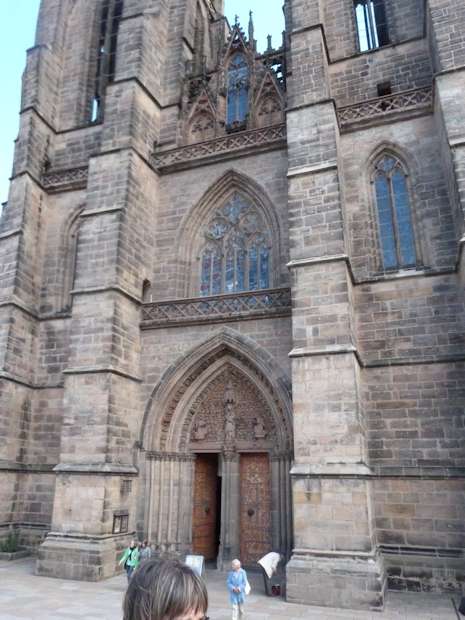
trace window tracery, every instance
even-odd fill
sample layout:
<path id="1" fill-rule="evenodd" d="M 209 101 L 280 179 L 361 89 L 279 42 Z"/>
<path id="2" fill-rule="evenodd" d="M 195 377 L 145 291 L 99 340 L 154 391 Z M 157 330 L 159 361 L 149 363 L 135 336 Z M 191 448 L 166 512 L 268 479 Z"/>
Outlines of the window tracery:
<path id="1" fill-rule="evenodd" d="M 205 296 L 269 288 L 271 268 L 270 236 L 263 218 L 253 204 L 236 192 L 214 216 L 209 222 L 204 232 L 204 244 L 201 255 L 201 274 L 200 295 Z"/>
<path id="2" fill-rule="evenodd" d="M 375 164 L 374 184 L 377 212 L 379 236 L 383 266 L 385 270 L 416 267 L 418 260 L 415 239 L 410 196 L 407 180 L 407 173 L 402 163 L 394 154 L 384 153 L 378 159 Z"/>
<path id="3" fill-rule="evenodd" d="M 249 68 L 246 57 L 243 53 L 237 53 L 232 56 L 229 64 L 227 76 L 227 126 L 230 128 L 242 127 L 246 121 L 248 113 L 249 101 Z"/>

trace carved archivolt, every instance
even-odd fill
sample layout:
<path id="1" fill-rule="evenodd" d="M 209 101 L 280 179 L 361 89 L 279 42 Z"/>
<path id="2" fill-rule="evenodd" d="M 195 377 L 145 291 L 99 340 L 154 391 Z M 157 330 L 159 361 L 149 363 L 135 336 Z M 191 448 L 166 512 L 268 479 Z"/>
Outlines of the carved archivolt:
<path id="1" fill-rule="evenodd" d="M 248 444 L 251 449 L 258 443 L 265 449 L 269 448 L 278 453 L 288 453 L 292 447 L 292 428 L 290 416 L 290 403 L 283 390 L 282 379 L 275 376 L 271 368 L 264 370 L 238 348 L 232 348 L 225 342 L 213 347 L 187 368 L 169 371 L 170 377 L 164 377 L 149 404 L 146 416 L 150 415 L 149 426 L 143 430 L 143 441 L 145 449 L 163 452 L 189 452 L 195 444 L 210 442 L 215 449 L 226 449 L 226 436 L 237 446 Z"/>

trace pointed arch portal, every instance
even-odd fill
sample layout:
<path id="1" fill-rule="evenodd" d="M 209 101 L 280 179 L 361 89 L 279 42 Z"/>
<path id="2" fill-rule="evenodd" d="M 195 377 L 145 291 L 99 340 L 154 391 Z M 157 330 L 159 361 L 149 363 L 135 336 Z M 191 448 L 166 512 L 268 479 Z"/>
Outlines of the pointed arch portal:
<path id="1" fill-rule="evenodd" d="M 145 480 L 144 533 L 155 542 L 159 552 L 181 554 L 194 552 L 216 561 L 219 569 L 239 555 L 246 564 L 253 564 L 266 553 L 274 549 L 288 558 L 291 548 L 291 506 L 289 474 L 292 454 L 292 434 L 290 416 L 290 399 L 280 372 L 270 362 L 266 355 L 244 339 L 228 330 L 223 331 L 193 351 L 167 372 L 153 393 L 147 408 L 141 439 L 145 450 Z"/>

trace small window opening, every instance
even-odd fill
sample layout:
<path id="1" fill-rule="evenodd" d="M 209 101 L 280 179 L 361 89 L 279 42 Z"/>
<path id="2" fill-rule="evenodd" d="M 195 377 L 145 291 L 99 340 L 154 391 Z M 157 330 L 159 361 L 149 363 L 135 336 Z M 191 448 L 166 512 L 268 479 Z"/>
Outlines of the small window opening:
<path id="1" fill-rule="evenodd" d="M 385 82 L 379 83 L 377 86 L 377 92 L 379 97 L 381 97 L 388 96 L 392 94 L 392 88 L 390 80 Z"/>
<path id="2" fill-rule="evenodd" d="M 113 533 L 117 534 L 124 533 L 128 533 L 129 519 L 129 513 L 126 511 L 116 511 L 113 516 Z"/>
<path id="3" fill-rule="evenodd" d="M 389 44 L 389 38 L 386 12 L 384 4 L 384 0 L 355 0 L 355 10 L 357 31 L 359 43 L 359 48 L 361 52 L 372 50 L 383 46 Z"/>
<path id="4" fill-rule="evenodd" d="M 95 96 L 94 96 L 92 100 L 91 115 L 91 122 L 95 123 L 99 120 L 100 101 L 99 97 Z"/>

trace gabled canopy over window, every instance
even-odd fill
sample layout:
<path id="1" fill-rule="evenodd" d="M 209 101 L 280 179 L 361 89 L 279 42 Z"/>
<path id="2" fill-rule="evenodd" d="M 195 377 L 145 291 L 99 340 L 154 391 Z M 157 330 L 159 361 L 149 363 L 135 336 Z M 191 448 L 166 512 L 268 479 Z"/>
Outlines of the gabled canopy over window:
<path id="1" fill-rule="evenodd" d="M 389 39 L 386 14 L 384 0 L 355 0 L 355 5 L 356 21 L 360 52 L 367 51 L 389 44 Z"/>
<path id="2" fill-rule="evenodd" d="M 417 263 L 417 256 L 409 193 L 406 172 L 402 164 L 394 155 L 385 154 L 378 159 L 375 168 L 375 175 L 374 179 L 379 231 L 379 236 L 384 270 L 415 267 Z"/>
<path id="3" fill-rule="evenodd" d="M 245 55 L 241 53 L 237 53 L 231 59 L 228 70 L 227 85 L 227 126 L 232 127 L 243 124 L 246 120 L 248 112 L 249 69 Z"/>
<path id="4" fill-rule="evenodd" d="M 270 239 L 265 222 L 253 204 L 236 192 L 208 223 L 204 233 L 204 245 L 201 255 L 201 295 L 204 296 L 270 288 Z"/>

